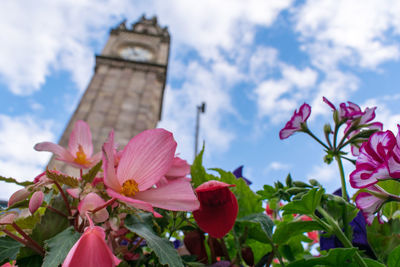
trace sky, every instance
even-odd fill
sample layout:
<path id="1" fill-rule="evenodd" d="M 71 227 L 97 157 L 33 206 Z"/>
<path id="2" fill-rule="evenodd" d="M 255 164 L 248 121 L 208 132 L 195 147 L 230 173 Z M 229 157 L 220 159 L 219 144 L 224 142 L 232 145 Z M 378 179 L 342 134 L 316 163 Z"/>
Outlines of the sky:
<path id="1" fill-rule="evenodd" d="M 283 181 L 289 172 L 295 180 L 318 179 L 330 192 L 339 187 L 340 179 L 335 164 L 327 165 L 322 161 L 323 149 L 304 134 L 298 133 L 283 141 L 279 139 L 278 132 L 290 118 L 294 110 L 305 102 L 313 106 L 308 124 L 315 134 L 321 137 L 323 124 L 332 121 L 330 108 L 322 102 L 323 95 L 337 105 L 345 101 L 352 101 L 364 108 L 377 106 L 377 120 L 384 123 L 384 128 L 394 130 L 400 121 L 400 74 L 400 2 L 393 0 L 306 0 L 302 1 L 288 0 L 220 0 L 136 0 L 35 0 L 1 0 L 0 6 L 0 175 L 30 181 L 44 169 L 51 153 L 33 151 L 33 144 L 44 141 L 58 141 L 93 74 L 95 55 L 100 53 L 107 40 L 110 29 L 116 26 L 124 19 L 133 24 L 144 14 L 148 17 L 156 15 L 161 26 L 168 26 L 172 38 L 170 60 L 161 121 L 158 126 L 172 131 L 178 143 L 177 152 L 189 162 L 193 161 L 196 108 L 203 101 L 207 103 L 206 113 L 201 115 L 200 143 L 205 142 L 204 164 L 208 168 L 221 168 L 231 171 L 244 164 L 244 176 L 253 181 L 252 189 L 257 190 L 278 180 Z M 0 199 L 7 199 L 19 187 L 0 182 Z M 352 171 L 352 165 L 345 164 L 346 174 Z"/>

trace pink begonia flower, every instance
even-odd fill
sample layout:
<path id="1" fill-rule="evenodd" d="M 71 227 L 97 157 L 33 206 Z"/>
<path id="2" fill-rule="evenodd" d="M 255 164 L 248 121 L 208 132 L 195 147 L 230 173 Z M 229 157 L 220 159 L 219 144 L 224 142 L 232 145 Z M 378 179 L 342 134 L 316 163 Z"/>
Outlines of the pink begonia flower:
<path id="1" fill-rule="evenodd" d="M 90 266 L 101 267 L 112 267 L 117 266 L 122 261 L 116 257 L 112 252 L 106 243 L 105 238 L 105 232 L 103 228 L 94 225 L 89 216 L 88 217 L 90 224 L 85 230 L 83 234 L 80 238 L 74 245 L 69 252 L 62 265 L 62 267 Z"/>
<path id="2" fill-rule="evenodd" d="M 37 191 L 33 193 L 29 202 L 29 211 L 32 213 L 30 214 L 34 214 L 37 209 L 41 206 L 44 198 L 44 193 L 41 191 Z"/>
<path id="3" fill-rule="evenodd" d="M 87 123 L 79 119 L 75 124 L 73 129 L 70 135 L 68 149 L 66 149 L 57 144 L 49 142 L 45 142 L 39 143 L 34 146 L 34 149 L 38 151 L 46 151 L 54 153 L 57 157 L 55 159 L 66 162 L 71 165 L 80 168 L 86 169 L 92 167 L 100 161 L 101 157 L 101 152 L 98 153 L 92 156 L 93 150 L 92 138 L 89 126 Z"/>
<path id="4" fill-rule="evenodd" d="M 233 227 L 238 213 L 238 203 L 236 197 L 228 188 L 235 186 L 218 181 L 212 180 L 207 182 L 206 182 L 196 188 L 196 192 L 200 202 L 200 209 L 193 211 L 194 218 L 201 229 L 206 232 L 212 237 L 217 238 L 221 238 L 227 234 Z"/>
<path id="5" fill-rule="evenodd" d="M 155 188 L 153 186 L 159 182 L 171 168 L 174 158 L 175 150 L 177 145 L 171 133 L 163 129 L 151 129 L 143 132 L 134 137 L 127 145 L 122 152 L 118 165 L 115 164 L 115 158 L 114 131 L 111 132 L 107 142 L 103 145 L 104 182 L 107 187 L 107 192 L 111 198 L 115 198 L 134 207 L 147 211 L 153 212 L 154 215 L 160 217 L 161 215 L 154 211 L 154 207 L 177 211 L 192 211 L 197 209 L 200 205 L 195 194 L 188 178 L 178 178 L 170 181 L 166 184 Z"/>
<path id="6" fill-rule="evenodd" d="M 363 188 L 367 187 L 376 183 L 380 180 L 389 179 L 390 177 L 389 172 L 387 166 L 387 162 L 388 155 L 393 148 L 396 142 L 395 137 L 391 131 L 384 132 L 377 132 L 370 136 L 369 140 L 362 145 L 360 149 L 360 154 L 356 161 L 356 168 L 350 175 L 350 183 L 353 188 Z"/>
<path id="7" fill-rule="evenodd" d="M 83 199 L 80 202 L 78 206 L 78 210 L 81 216 L 83 217 L 85 216 L 87 211 L 90 211 L 102 206 L 106 203 L 102 198 L 95 193 L 91 192 Z M 103 222 L 107 220 L 109 216 L 108 211 L 104 208 L 92 214 L 93 221 L 97 223 L 99 223 Z"/>
<path id="8" fill-rule="evenodd" d="M 368 225 L 371 225 L 375 217 L 374 213 L 377 213 L 379 223 L 384 223 L 381 218 L 382 214 L 382 210 L 381 208 L 384 203 L 389 200 L 389 193 L 385 191 L 377 185 L 373 185 L 366 188 L 370 191 L 375 192 L 374 194 L 367 192 L 362 192 L 357 195 L 355 200 L 357 208 L 361 211 Z"/>
<path id="9" fill-rule="evenodd" d="M 279 136 L 282 140 L 287 138 L 291 136 L 294 133 L 302 130 L 302 124 L 306 123 L 306 121 L 310 115 L 311 111 L 311 106 L 305 103 L 299 108 L 299 111 L 296 110 L 291 118 L 286 124 L 284 128 L 279 132 Z"/>

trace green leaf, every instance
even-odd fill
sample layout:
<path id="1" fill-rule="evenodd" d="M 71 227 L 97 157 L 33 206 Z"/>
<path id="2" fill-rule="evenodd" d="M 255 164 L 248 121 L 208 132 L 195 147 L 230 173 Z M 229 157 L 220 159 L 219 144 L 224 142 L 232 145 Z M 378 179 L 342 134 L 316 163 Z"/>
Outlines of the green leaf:
<path id="1" fill-rule="evenodd" d="M 257 194 L 253 192 L 243 179 L 237 179 L 231 172 L 227 172 L 218 168 L 214 168 L 210 170 L 218 171 L 222 182 L 236 185 L 236 187 L 230 188 L 235 195 L 238 201 L 239 208 L 238 217 L 239 218 L 249 215 L 262 212 L 265 210 L 262 206 L 262 202 L 261 197 Z"/>
<path id="2" fill-rule="evenodd" d="M 79 181 L 77 178 L 59 173 L 53 172 L 55 171 L 46 170 L 46 175 L 48 178 L 53 180 L 59 183 L 64 184 L 71 187 L 78 187 L 79 183 Z"/>
<path id="3" fill-rule="evenodd" d="M 268 240 L 270 244 L 271 243 L 272 233 L 274 225 L 273 221 L 266 215 L 263 213 L 255 213 L 257 214 L 252 214 L 241 218 L 237 220 L 237 222 L 242 223 L 243 223 L 251 229 L 255 229 L 249 226 L 253 225 L 259 230 L 257 236 L 253 239 L 263 242 L 262 240 Z M 262 235 L 266 237 L 262 239 Z M 251 233 L 249 233 L 249 238 L 251 235 Z"/>
<path id="4" fill-rule="evenodd" d="M 193 185 L 195 188 L 207 181 L 207 174 L 202 164 L 204 149 L 205 148 L 203 144 L 203 146 L 202 149 L 198 155 L 196 157 L 192 165 L 191 166 L 191 177 Z"/>
<path id="5" fill-rule="evenodd" d="M 45 241 L 45 246 L 47 251 L 44 259 L 42 267 L 46 267 L 59 266 L 64 260 L 70 250 L 80 237 L 80 234 L 74 230 L 73 225 L 51 238 Z"/>
<path id="6" fill-rule="evenodd" d="M 15 179 L 10 177 L 8 178 L 1 176 L 0 177 L 0 181 L 3 181 L 8 183 L 12 183 L 22 186 L 27 186 L 32 184 L 34 183 L 29 181 L 19 182 Z"/>
<path id="7" fill-rule="evenodd" d="M 4 264 L 6 262 L 11 260 L 15 260 L 18 253 L 20 249 L 23 245 L 22 244 L 7 236 L 5 237 L 1 237 L 0 240 L 0 264 Z"/>
<path id="8" fill-rule="evenodd" d="M 316 208 L 319 204 L 321 200 L 321 198 L 324 192 L 324 189 L 320 189 L 314 188 L 302 196 L 300 200 L 295 200 L 289 203 L 282 207 L 283 211 L 284 209 L 284 214 L 291 213 L 305 214 L 308 215 L 313 214 Z"/>
<path id="9" fill-rule="evenodd" d="M 269 199 L 273 198 L 276 192 L 275 188 L 269 185 L 264 185 L 262 190 L 257 191 L 257 195 L 258 193 L 264 201 L 264 199 Z"/>
<path id="10" fill-rule="evenodd" d="M 390 220 L 386 223 L 380 225 L 376 219 L 371 226 L 367 226 L 367 232 L 368 242 L 379 260 L 383 262 L 387 261 L 390 254 L 396 247 L 400 246 L 400 240 L 397 235 L 400 234 L 400 220 L 396 219 L 394 220 Z"/>
<path id="11" fill-rule="evenodd" d="M 54 212 L 49 209 L 46 209 L 45 213 L 42 217 L 40 221 L 35 227 L 32 232 L 32 238 L 41 245 L 43 245 L 45 240 L 51 238 L 59 233 L 69 226 L 69 223 L 67 218 L 58 214 Z M 65 214 L 69 214 L 68 213 L 65 207 L 65 204 L 61 196 L 56 196 L 58 197 L 53 198 L 52 203 L 51 201 L 49 205 Z"/>
<path id="12" fill-rule="evenodd" d="M 388 267 L 400 267 L 400 246 L 397 246 L 396 248 L 392 250 L 392 251 L 389 255 L 387 265 L 388 263 Z"/>
<path id="13" fill-rule="evenodd" d="M 100 161 L 85 174 L 82 177 L 83 180 L 89 183 L 91 183 L 96 176 L 97 174 L 101 169 L 102 165 L 102 161 Z"/>
<path id="14" fill-rule="evenodd" d="M 128 215 L 125 220 L 125 227 L 145 239 L 149 248 L 152 249 L 158 258 L 160 263 L 164 265 L 168 264 L 171 267 L 182 267 L 184 266 L 180 257 L 177 252 L 173 247 L 171 243 L 166 239 L 162 238 L 155 234 L 151 226 L 152 214 L 146 213 L 142 213 L 140 214 Z"/>
<path id="15" fill-rule="evenodd" d="M 291 237 L 316 230 L 324 230 L 317 222 L 313 221 L 293 221 L 286 223 L 284 222 L 278 225 L 273 235 L 273 239 L 274 243 L 281 244 L 282 244 L 288 241 Z"/>
<path id="16" fill-rule="evenodd" d="M 318 257 L 311 257 L 306 259 L 302 259 L 289 263 L 286 267 L 312 267 L 317 265 L 337 267 L 338 266 L 349 266 L 349 262 L 353 262 L 353 256 L 357 250 L 356 248 L 336 248 L 334 249 L 330 249 L 327 255 L 325 255 Z"/>
<path id="17" fill-rule="evenodd" d="M 35 254 L 28 257 L 18 258 L 17 259 L 16 265 L 19 267 L 41 267 L 42 263 L 42 256 L 38 255 L 39 254 Z"/>
<path id="18" fill-rule="evenodd" d="M 364 262 L 366 263 L 368 267 L 385 267 L 387 266 L 378 261 L 368 258 L 363 258 Z M 390 265 L 388 266 L 390 267 Z"/>

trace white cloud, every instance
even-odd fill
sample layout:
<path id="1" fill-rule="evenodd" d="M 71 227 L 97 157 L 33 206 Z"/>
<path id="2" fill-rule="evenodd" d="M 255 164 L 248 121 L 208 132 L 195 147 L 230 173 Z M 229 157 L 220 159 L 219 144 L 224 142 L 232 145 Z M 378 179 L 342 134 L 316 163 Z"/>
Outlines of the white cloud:
<path id="1" fill-rule="evenodd" d="M 400 53 L 398 44 L 392 41 L 387 37 L 399 35 L 400 31 L 400 3 L 395 0 L 386 1 L 372 0 L 363 1 L 351 0 L 328 0 L 324 1 L 312 0 L 308 0 L 299 8 L 293 11 L 296 23 L 295 27 L 296 31 L 300 33 L 301 40 L 304 44 L 303 48 L 310 54 L 315 65 L 322 69 L 328 70 L 335 67 L 340 63 L 358 66 L 365 68 L 375 68 L 380 64 L 389 60 L 398 60 Z"/>
<path id="2" fill-rule="evenodd" d="M 52 122 L 48 121 L 41 121 L 36 118 L 30 116 L 12 117 L 6 115 L 0 114 L 0 152 L 0 176 L 13 177 L 20 181 L 31 180 L 44 170 L 42 169 L 47 163 L 51 155 L 48 153 L 41 153 L 34 150 L 33 147 L 36 143 L 44 141 L 54 141 L 55 137 L 51 130 Z M 17 187 L 1 182 L 0 199 L 8 198 Z"/>
<path id="3" fill-rule="evenodd" d="M 269 170 L 277 171 L 282 170 L 286 170 L 290 168 L 290 165 L 285 163 L 274 161 L 270 163 L 267 168 Z"/>

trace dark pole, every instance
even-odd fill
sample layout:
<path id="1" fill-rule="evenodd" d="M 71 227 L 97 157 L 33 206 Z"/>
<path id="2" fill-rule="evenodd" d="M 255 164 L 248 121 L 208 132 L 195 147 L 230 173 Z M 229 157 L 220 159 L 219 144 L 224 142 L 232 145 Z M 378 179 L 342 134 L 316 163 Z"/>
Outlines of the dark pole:
<path id="1" fill-rule="evenodd" d="M 205 109 L 206 105 L 205 102 L 201 102 L 203 103 L 199 106 L 197 106 L 196 126 L 195 133 L 195 155 L 194 153 L 195 158 L 196 158 L 198 151 L 198 139 L 200 123 L 200 113 L 205 113 Z"/>

